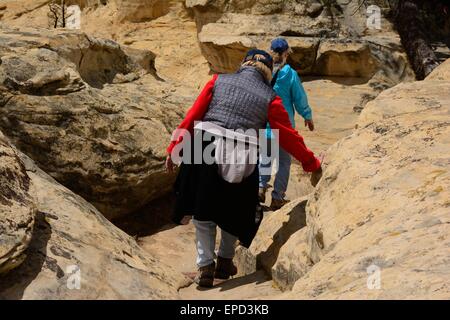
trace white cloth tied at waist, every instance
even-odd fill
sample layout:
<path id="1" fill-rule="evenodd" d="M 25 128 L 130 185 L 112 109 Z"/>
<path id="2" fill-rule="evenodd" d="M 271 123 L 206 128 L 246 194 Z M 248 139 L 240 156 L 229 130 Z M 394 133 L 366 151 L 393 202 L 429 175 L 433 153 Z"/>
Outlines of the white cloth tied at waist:
<path id="1" fill-rule="evenodd" d="M 254 172 L 258 162 L 258 136 L 256 130 L 250 130 L 245 133 L 227 129 L 210 122 L 198 122 L 193 129 L 204 131 L 216 137 L 214 142 L 215 148 L 215 162 L 218 166 L 218 173 L 224 180 L 230 183 L 240 183 Z"/>

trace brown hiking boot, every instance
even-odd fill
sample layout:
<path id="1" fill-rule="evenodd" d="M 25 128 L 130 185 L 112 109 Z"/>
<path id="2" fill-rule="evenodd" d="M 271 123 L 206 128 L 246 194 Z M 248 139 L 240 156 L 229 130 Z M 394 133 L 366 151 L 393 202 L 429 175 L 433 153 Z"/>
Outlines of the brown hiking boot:
<path id="1" fill-rule="evenodd" d="M 291 201 L 284 199 L 279 200 L 277 199 L 272 199 L 272 201 L 270 207 L 270 208 L 272 211 L 276 211 L 280 209 L 288 203 Z"/>
<path id="2" fill-rule="evenodd" d="M 215 264 L 214 262 L 208 266 L 200 267 L 197 276 L 194 281 L 201 287 L 204 287 L 209 288 L 213 287 L 214 283 Z"/>
<path id="3" fill-rule="evenodd" d="M 218 279 L 228 280 L 230 277 L 236 275 L 238 271 L 236 266 L 233 263 L 233 259 L 229 259 L 223 258 L 219 256 L 217 260 L 217 266 L 216 268 L 214 277 Z"/>
<path id="4" fill-rule="evenodd" d="M 259 201 L 262 205 L 263 204 L 266 202 L 266 196 L 267 188 L 261 188 L 260 186 L 259 191 L 259 195 L 258 193 Z"/>

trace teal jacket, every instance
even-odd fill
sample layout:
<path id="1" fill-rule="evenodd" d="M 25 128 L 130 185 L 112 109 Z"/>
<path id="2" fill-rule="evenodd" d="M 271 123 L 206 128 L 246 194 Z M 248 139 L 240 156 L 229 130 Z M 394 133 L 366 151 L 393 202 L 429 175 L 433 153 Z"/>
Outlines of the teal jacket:
<path id="1" fill-rule="evenodd" d="M 295 129 L 295 110 L 306 120 L 312 120 L 312 111 L 309 105 L 306 93 L 298 74 L 290 65 L 286 64 L 279 72 L 274 87 L 276 93 L 282 100 L 284 106 L 289 116 L 292 125 Z M 270 138 L 272 135 L 269 126 L 266 134 Z"/>

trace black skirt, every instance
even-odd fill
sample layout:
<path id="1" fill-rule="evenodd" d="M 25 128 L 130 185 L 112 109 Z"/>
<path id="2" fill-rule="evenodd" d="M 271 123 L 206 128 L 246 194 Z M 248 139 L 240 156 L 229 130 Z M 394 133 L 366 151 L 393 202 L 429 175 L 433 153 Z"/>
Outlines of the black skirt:
<path id="1" fill-rule="evenodd" d="M 184 216 L 193 216 L 194 219 L 201 221 L 210 221 L 214 222 L 222 229 L 238 238 L 242 246 L 248 248 L 251 244 L 257 232 L 263 217 L 263 213 L 258 200 L 259 178 L 259 171 L 257 166 L 252 174 L 240 183 L 229 183 L 222 178 L 219 174 L 217 164 L 188 164 L 182 163 L 180 169 L 178 176 L 174 186 L 176 200 L 173 218 L 174 222 L 179 224 Z"/>

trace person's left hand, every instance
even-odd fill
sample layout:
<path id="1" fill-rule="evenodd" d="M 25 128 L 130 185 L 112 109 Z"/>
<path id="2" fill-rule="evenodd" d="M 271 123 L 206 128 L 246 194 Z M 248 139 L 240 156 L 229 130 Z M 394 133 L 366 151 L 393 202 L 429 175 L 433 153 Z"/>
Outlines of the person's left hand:
<path id="1" fill-rule="evenodd" d="M 174 164 L 170 155 L 168 155 L 165 162 L 165 167 L 167 171 L 167 172 L 172 173 L 174 172 L 175 168 L 175 164 Z"/>
<path id="2" fill-rule="evenodd" d="M 315 127 L 314 128 L 314 123 L 312 119 L 308 120 L 305 120 L 305 127 L 308 127 L 310 131 L 314 131 Z"/>
<path id="3" fill-rule="evenodd" d="M 183 225 L 188 225 L 190 222 L 192 218 L 192 216 L 187 216 L 183 217 L 183 218 L 180 223 Z"/>

